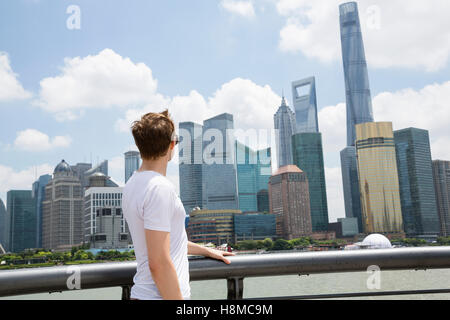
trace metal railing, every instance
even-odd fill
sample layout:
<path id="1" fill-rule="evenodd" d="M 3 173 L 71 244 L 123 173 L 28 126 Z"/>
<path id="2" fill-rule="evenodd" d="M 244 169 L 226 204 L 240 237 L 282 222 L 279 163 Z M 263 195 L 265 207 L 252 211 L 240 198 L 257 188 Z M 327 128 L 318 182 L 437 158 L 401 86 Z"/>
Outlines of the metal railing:
<path id="1" fill-rule="evenodd" d="M 310 252 L 271 254 L 239 255 L 229 257 L 231 264 L 227 265 L 222 262 L 205 258 L 193 257 L 189 259 L 191 281 L 222 279 L 227 279 L 228 293 L 228 299 L 243 299 L 243 279 L 247 277 L 257 277 L 287 275 L 304 275 L 326 273 L 356 272 L 367 271 L 369 266 L 377 266 L 381 271 L 394 270 L 421 270 L 450 268 L 450 247 L 423 247 L 421 248 L 407 248 L 345 251 Z M 104 263 L 9 270 L 0 271 L 0 296 L 8 296 L 47 292 L 58 292 L 76 289 L 86 289 L 112 287 L 123 287 L 122 298 L 129 299 L 129 291 L 136 268 L 136 261 L 130 262 Z M 326 294 L 310 296 L 275 297 L 270 299 L 303 299 L 391 295 L 442 293 L 450 293 L 450 288 L 443 289 L 363 293 Z"/>

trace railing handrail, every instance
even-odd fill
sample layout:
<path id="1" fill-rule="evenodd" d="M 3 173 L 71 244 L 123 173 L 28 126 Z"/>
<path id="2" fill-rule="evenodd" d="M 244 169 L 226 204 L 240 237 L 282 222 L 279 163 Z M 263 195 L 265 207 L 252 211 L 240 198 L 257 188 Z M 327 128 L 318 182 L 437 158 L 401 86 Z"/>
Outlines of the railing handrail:
<path id="1" fill-rule="evenodd" d="M 418 270 L 450 268 L 450 247 L 422 247 L 418 248 L 408 248 L 336 251 L 272 254 L 238 255 L 229 257 L 232 264 L 228 265 L 220 261 L 203 258 L 189 258 L 190 277 L 191 281 L 222 279 L 242 279 L 246 277 L 259 277 L 280 275 L 330 273 L 366 271 L 369 266 L 377 266 L 382 270 Z M 118 262 L 47 267 L 26 269 L 6 270 L 0 271 L 0 296 L 8 296 L 47 292 L 56 292 L 74 289 L 86 289 L 125 286 L 131 285 L 133 277 L 136 271 L 136 261 L 129 262 Z"/>

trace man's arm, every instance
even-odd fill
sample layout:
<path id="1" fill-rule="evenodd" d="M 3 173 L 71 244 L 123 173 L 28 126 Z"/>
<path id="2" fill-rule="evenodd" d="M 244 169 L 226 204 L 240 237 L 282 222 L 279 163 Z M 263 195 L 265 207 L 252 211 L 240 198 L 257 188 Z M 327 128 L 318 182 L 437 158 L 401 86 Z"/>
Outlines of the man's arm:
<path id="1" fill-rule="evenodd" d="M 170 255 L 170 233 L 168 232 L 157 231 L 145 229 L 145 233 L 147 246 L 148 262 L 152 277 L 163 299 L 168 300 L 181 300 L 183 299 L 179 285 L 177 274 Z"/>
<path id="2" fill-rule="evenodd" d="M 234 256 L 235 254 L 233 253 L 217 250 L 201 246 L 192 242 L 188 241 L 188 254 L 197 255 L 203 256 L 215 259 L 220 260 L 226 263 L 226 264 L 230 264 L 230 260 L 224 257 L 227 256 Z"/>

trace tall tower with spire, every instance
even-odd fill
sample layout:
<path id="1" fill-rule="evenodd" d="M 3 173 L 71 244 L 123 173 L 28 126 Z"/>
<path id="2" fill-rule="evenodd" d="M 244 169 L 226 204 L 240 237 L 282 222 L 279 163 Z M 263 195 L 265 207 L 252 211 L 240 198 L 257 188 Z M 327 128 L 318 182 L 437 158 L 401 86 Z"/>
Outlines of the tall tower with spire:
<path id="1" fill-rule="evenodd" d="M 274 125 L 276 132 L 277 160 L 278 168 L 293 164 L 292 147 L 292 136 L 296 131 L 296 126 L 295 115 L 291 108 L 287 106 L 283 90 L 283 95 L 281 105 L 277 111 L 274 116 Z"/>

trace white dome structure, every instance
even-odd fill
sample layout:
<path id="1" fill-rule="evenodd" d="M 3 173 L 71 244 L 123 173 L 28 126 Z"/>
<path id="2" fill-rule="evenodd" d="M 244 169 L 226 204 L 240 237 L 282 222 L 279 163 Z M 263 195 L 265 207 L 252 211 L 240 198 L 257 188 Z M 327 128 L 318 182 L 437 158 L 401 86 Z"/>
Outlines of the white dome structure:
<path id="1" fill-rule="evenodd" d="M 380 234 L 372 234 L 368 236 L 367 236 L 360 245 L 361 247 L 371 249 L 387 249 L 392 248 L 392 245 L 389 239 L 384 236 Z"/>

